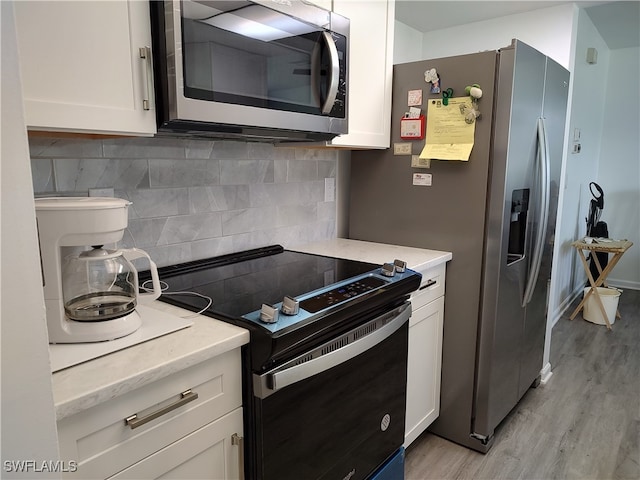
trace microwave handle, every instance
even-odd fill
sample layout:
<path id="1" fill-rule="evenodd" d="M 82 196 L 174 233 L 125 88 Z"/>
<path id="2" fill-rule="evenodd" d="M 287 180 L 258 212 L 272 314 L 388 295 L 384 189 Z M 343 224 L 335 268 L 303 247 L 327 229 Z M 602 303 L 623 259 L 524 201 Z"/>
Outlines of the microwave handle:
<path id="1" fill-rule="evenodd" d="M 322 106 L 321 111 L 324 114 L 328 114 L 331 112 L 337 96 L 339 83 L 339 58 L 336 45 L 330 33 L 324 31 L 322 33 L 322 37 L 326 45 L 329 55 L 330 62 L 329 67 L 329 85 L 327 97 Z"/>

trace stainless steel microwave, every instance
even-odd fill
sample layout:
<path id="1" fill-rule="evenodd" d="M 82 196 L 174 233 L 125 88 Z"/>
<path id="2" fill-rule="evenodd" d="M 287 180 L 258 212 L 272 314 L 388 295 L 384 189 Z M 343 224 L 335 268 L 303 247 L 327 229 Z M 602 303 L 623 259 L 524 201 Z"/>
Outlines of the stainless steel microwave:
<path id="1" fill-rule="evenodd" d="M 349 20 L 343 17 L 301 0 L 174 0 L 150 2 L 151 10 L 155 90 L 159 133 L 280 141 L 323 141 L 348 132 L 348 68 Z"/>

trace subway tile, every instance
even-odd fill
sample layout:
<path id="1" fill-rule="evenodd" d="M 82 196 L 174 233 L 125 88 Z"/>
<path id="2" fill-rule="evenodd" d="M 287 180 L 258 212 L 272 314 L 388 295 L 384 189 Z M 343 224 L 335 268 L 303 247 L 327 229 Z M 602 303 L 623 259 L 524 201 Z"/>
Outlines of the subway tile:
<path id="1" fill-rule="evenodd" d="M 211 158 L 220 159 L 248 159 L 248 147 L 247 142 L 237 141 L 215 141 L 211 153 Z"/>
<path id="2" fill-rule="evenodd" d="M 221 236 L 222 232 L 221 215 L 218 211 L 213 213 L 191 215 L 181 215 L 168 217 L 164 223 L 162 230 L 157 241 L 157 245 L 180 243 L 212 238 Z"/>
<path id="3" fill-rule="evenodd" d="M 288 160 L 279 158 L 274 160 L 274 183 L 278 184 L 282 184 L 286 183 L 287 179 L 287 170 Z"/>
<path id="4" fill-rule="evenodd" d="M 226 254 L 233 253 L 236 251 L 233 242 L 233 237 L 229 236 L 220 237 L 194 241 L 191 245 L 193 260 L 203 259 Z"/>
<path id="5" fill-rule="evenodd" d="M 277 157 L 276 147 L 272 144 L 268 143 L 252 142 L 247 142 L 247 159 L 269 160 L 273 159 Z"/>
<path id="6" fill-rule="evenodd" d="M 267 229 L 275 226 L 277 212 L 275 208 L 265 207 L 267 208 L 252 208 L 241 210 L 225 211 L 223 214 L 222 223 L 223 235 L 231 235 Z"/>
<path id="7" fill-rule="evenodd" d="M 336 211 L 336 202 L 319 202 L 317 205 L 317 220 L 321 222 L 326 221 L 331 221 L 335 222 L 337 218 Z"/>
<path id="8" fill-rule="evenodd" d="M 188 242 L 186 243 L 174 244 L 151 247 L 144 249 L 147 252 L 158 267 L 168 266 L 177 264 L 187 262 L 192 260 L 192 244 Z"/>
<path id="9" fill-rule="evenodd" d="M 273 228 L 268 229 L 258 230 L 255 231 L 237 234 L 230 236 L 233 243 L 233 248 L 235 252 L 268 246 L 278 244 L 277 237 L 277 229 Z"/>
<path id="10" fill-rule="evenodd" d="M 213 185 L 218 184 L 220 179 L 219 166 L 219 161 L 206 159 L 205 160 L 183 159 L 176 160 L 166 159 L 149 159 L 149 179 L 150 187 L 183 187 Z"/>
<path id="11" fill-rule="evenodd" d="M 137 137 L 135 138 L 124 138 L 103 140 L 103 156 L 107 158 L 115 158 L 172 159 L 182 159 L 186 158 L 184 141 L 178 139 L 168 138 L 155 138 Z"/>
<path id="12" fill-rule="evenodd" d="M 274 179 L 274 167 L 273 160 L 250 160 L 236 159 L 234 160 L 220 160 L 220 184 L 225 185 L 237 185 L 257 183 L 273 183 Z"/>
<path id="13" fill-rule="evenodd" d="M 147 160 L 79 159 L 54 159 L 54 166 L 58 191 L 85 191 L 91 188 L 106 188 L 111 187 L 119 189 L 147 188 L 149 185 Z"/>
<path id="14" fill-rule="evenodd" d="M 158 240 L 160 237 L 168 218 L 164 217 L 162 218 L 134 218 L 129 220 L 127 230 L 125 234 L 127 244 L 140 248 L 146 248 L 158 245 Z"/>
<path id="15" fill-rule="evenodd" d="M 317 161 L 301 160 L 289 160 L 287 167 L 287 182 L 292 182 L 311 181 L 319 179 L 318 172 L 318 165 Z"/>
<path id="16" fill-rule="evenodd" d="M 159 267 L 274 244 L 281 244 L 286 247 L 335 237 L 336 202 L 324 202 L 324 178 L 335 177 L 338 156 L 335 150 L 288 148 L 252 142 L 165 138 L 127 138 L 102 140 L 48 139 L 38 137 L 30 140 L 34 190 L 42 192 L 54 189 L 54 178 L 58 180 L 58 191 L 85 194 L 88 188 L 115 188 L 115 196 L 133 201 L 129 211 L 129 224 L 119 247 L 137 247 L 147 251 Z"/>
<path id="17" fill-rule="evenodd" d="M 31 167 L 33 186 L 34 193 L 54 192 L 55 188 L 53 174 L 53 162 L 49 159 L 31 159 Z"/>
<path id="18" fill-rule="evenodd" d="M 31 137 L 29 140 L 30 157 L 35 158 L 55 158 L 59 157 L 70 158 L 102 158 L 102 145 L 101 140 L 83 139 L 64 139 L 41 137 Z"/>
<path id="19" fill-rule="evenodd" d="M 146 189 L 128 190 L 124 192 L 126 198 L 132 202 L 129 211 L 130 218 L 144 218 L 167 217 L 178 215 L 185 215 L 189 213 L 189 200 L 188 189 L 171 188 L 165 189 Z"/>
<path id="20" fill-rule="evenodd" d="M 190 213 L 196 213 L 243 209 L 250 207 L 250 186 L 246 185 L 225 185 L 223 186 L 195 187 L 189 188 Z"/>
<path id="21" fill-rule="evenodd" d="M 188 159 L 207 159 L 211 158 L 214 142 L 209 140 L 195 139 L 185 141 L 185 157 Z"/>
<path id="22" fill-rule="evenodd" d="M 276 226 L 287 226 L 311 224 L 315 223 L 317 216 L 317 207 L 315 203 L 311 205 L 291 205 L 279 206 L 277 209 Z"/>
<path id="23" fill-rule="evenodd" d="M 314 204 L 324 199 L 324 182 L 308 182 L 277 184 L 256 184 L 250 186 L 251 198 L 251 207 L 269 206 L 290 205 L 303 205 Z"/>
<path id="24" fill-rule="evenodd" d="M 335 160 L 318 160 L 318 176 L 320 179 L 329 178 L 336 178 L 336 169 L 337 165 Z"/>
<path id="25" fill-rule="evenodd" d="M 309 148 L 308 149 L 302 148 L 295 148 L 295 158 L 299 160 L 336 160 L 338 154 L 337 150 L 331 149 Z"/>

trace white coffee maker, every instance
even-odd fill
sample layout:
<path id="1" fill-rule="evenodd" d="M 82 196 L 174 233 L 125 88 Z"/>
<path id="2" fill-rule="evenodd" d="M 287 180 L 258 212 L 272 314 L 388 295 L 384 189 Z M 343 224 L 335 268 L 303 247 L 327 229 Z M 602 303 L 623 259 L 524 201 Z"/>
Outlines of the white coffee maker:
<path id="1" fill-rule="evenodd" d="M 127 226 L 129 201 L 115 198 L 89 197 L 53 197 L 35 199 L 38 232 L 41 256 L 47 324 L 50 343 L 74 343 L 107 341 L 126 336 L 136 331 L 143 322 L 135 309 L 136 305 L 149 302 L 158 298 L 161 292 L 156 265 L 143 250 L 134 249 L 107 250 L 102 246 L 113 244 L 121 240 Z M 149 262 L 153 288 L 149 293 L 139 293 L 138 276 L 132 261 L 137 258 L 146 258 Z"/>

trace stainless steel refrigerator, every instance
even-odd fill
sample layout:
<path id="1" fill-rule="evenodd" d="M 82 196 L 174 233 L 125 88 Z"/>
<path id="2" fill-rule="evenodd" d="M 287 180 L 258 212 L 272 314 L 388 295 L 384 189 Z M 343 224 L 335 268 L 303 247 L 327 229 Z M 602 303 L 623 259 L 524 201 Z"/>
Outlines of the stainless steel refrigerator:
<path id="1" fill-rule="evenodd" d="M 391 146 L 390 150 L 352 152 L 350 188 L 349 238 L 454 252 L 447 267 L 440 414 L 430 428 L 433 433 L 483 453 L 491 447 L 496 429 L 532 385 L 536 385 L 542 371 L 548 296 L 568 93 L 569 71 L 525 43 L 514 40 L 512 45 L 501 50 L 394 65 Z M 412 155 L 419 155 L 426 141 L 400 139 L 400 120 L 408 110 L 408 95 L 410 90 L 422 90 L 422 113 L 426 113 L 428 101 L 442 98 L 442 94 L 432 94 L 423 74 L 434 67 L 440 76 L 441 89 L 453 88 L 453 97 L 465 96 L 465 87 L 477 83 L 484 93 L 477 103 L 481 116 L 475 122 L 474 144 L 468 161 L 432 160 L 429 169 L 412 168 L 409 155 L 394 155 L 395 143 L 411 143 Z M 413 173 L 431 173 L 431 186 L 413 185 Z"/>

